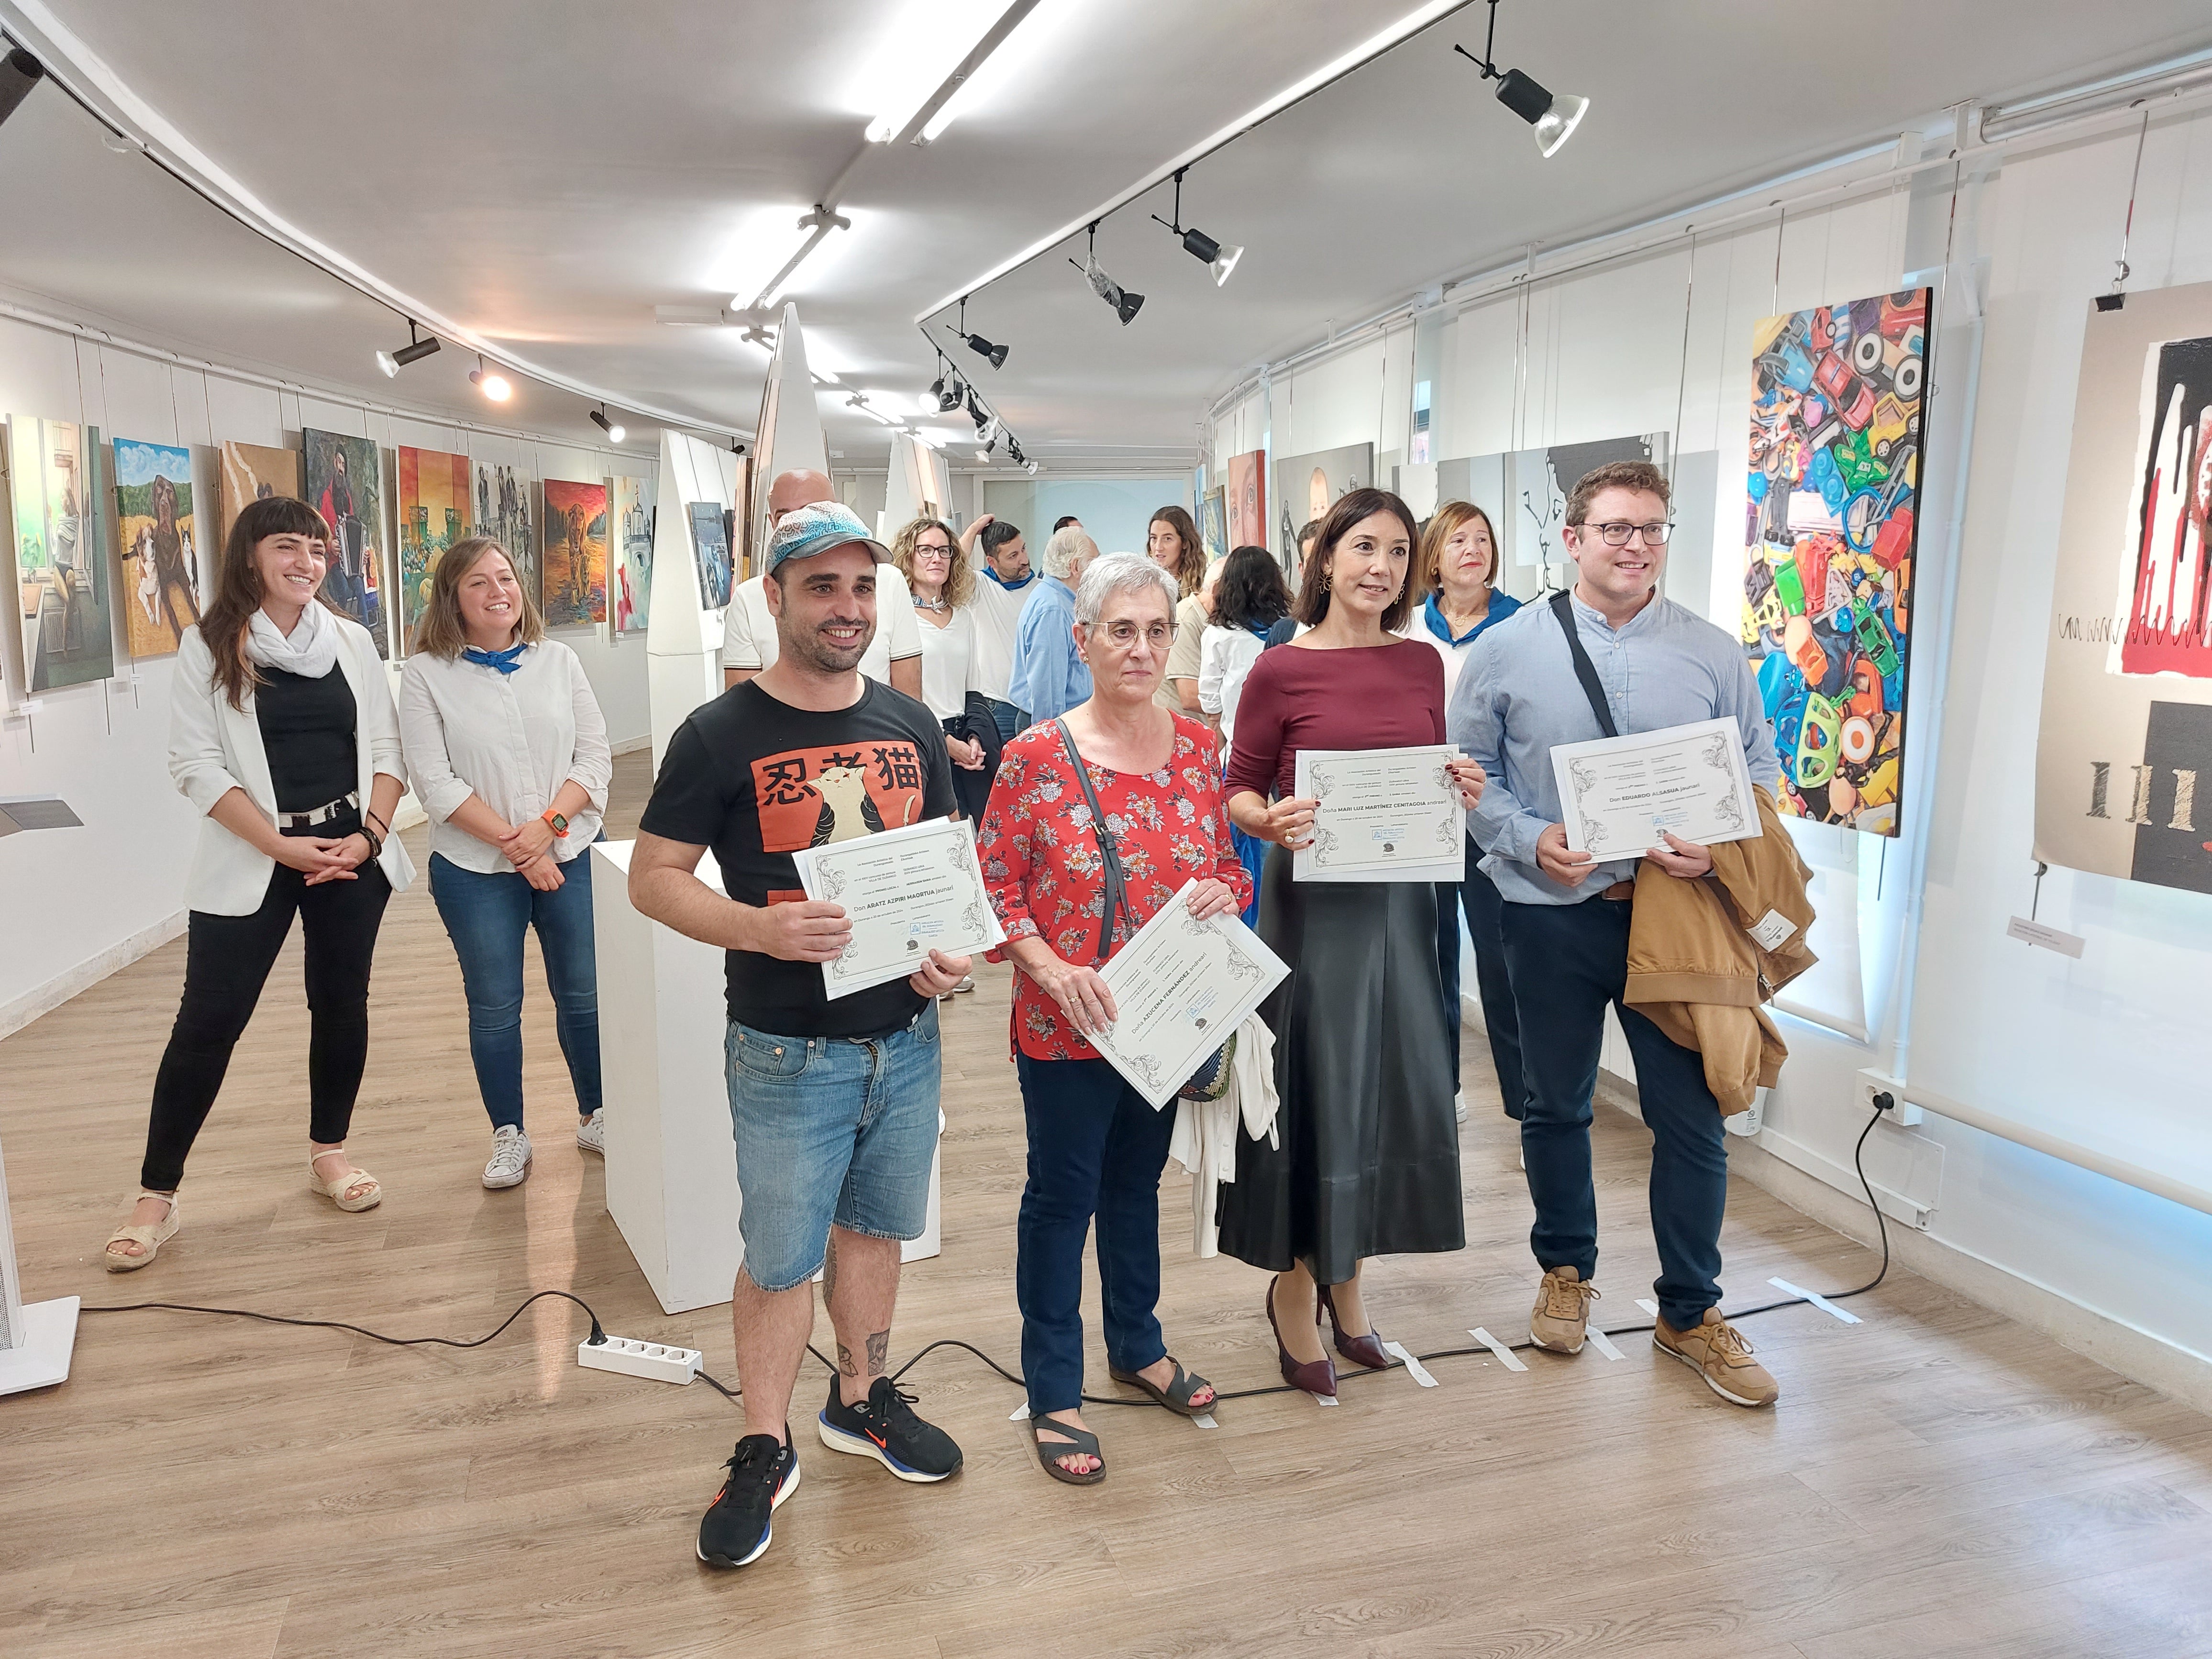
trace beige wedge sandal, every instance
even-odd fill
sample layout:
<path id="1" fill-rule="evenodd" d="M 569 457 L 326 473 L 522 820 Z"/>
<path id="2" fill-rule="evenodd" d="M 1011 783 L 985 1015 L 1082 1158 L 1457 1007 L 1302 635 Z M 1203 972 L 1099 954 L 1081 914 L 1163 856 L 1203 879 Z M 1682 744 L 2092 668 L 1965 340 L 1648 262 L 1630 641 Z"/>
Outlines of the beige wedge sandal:
<path id="1" fill-rule="evenodd" d="M 312 1189 L 320 1195 L 331 1200 L 342 1212 L 358 1212 L 374 1207 L 381 1200 L 381 1183 L 366 1171 L 356 1168 L 331 1181 L 325 1181 L 315 1170 L 315 1162 L 322 1157 L 343 1154 L 346 1149 L 343 1145 L 318 1151 L 311 1154 L 308 1173 Z M 366 1188 L 353 1196 L 347 1195 L 356 1188 Z"/>
<path id="2" fill-rule="evenodd" d="M 102 1249 L 106 1271 L 116 1273 L 135 1271 L 154 1261 L 161 1247 L 174 1236 L 179 1227 L 177 1195 L 142 1189 L 137 1197 L 159 1199 L 168 1206 L 161 1221 L 150 1224 L 125 1224 L 113 1231 Z M 118 1253 L 114 1247 L 123 1243 L 137 1243 L 141 1252 L 135 1255 Z"/>

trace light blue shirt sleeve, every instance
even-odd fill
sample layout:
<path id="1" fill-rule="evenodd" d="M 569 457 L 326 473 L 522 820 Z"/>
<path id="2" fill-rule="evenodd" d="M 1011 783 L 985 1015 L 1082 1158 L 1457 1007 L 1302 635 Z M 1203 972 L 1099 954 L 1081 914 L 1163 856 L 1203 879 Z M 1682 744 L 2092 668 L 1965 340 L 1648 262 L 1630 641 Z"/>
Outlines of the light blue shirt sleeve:
<path id="1" fill-rule="evenodd" d="M 1535 841 L 1549 823 L 1516 798 L 1509 783 L 1503 747 L 1508 698 L 1499 681 L 1501 653 L 1492 635 L 1477 638 L 1459 677 L 1447 715 L 1448 738 L 1482 767 L 1487 780 L 1481 797 L 1469 817 L 1468 832 L 1483 851 L 1534 865 Z"/>

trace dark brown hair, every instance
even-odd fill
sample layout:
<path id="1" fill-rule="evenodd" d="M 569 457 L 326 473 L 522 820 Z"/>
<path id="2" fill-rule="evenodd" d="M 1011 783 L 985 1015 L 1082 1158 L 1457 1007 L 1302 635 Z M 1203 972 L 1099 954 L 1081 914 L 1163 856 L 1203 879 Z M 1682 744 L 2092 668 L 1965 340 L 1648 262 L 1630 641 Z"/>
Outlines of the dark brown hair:
<path id="1" fill-rule="evenodd" d="M 1476 504 L 1454 500 L 1438 507 L 1424 528 L 1419 539 L 1415 590 L 1425 595 L 1441 592 L 1441 559 L 1445 544 L 1456 531 L 1471 520 L 1480 520 L 1491 542 L 1490 564 L 1485 578 L 1485 587 L 1495 588 L 1498 574 L 1499 550 L 1496 529 L 1486 511 Z"/>
<path id="2" fill-rule="evenodd" d="M 1393 633 L 1403 625 L 1413 607 L 1413 586 L 1411 553 L 1419 538 L 1414 517 L 1402 500 L 1394 493 L 1372 487 L 1351 490 L 1336 502 L 1321 523 L 1311 553 L 1305 561 L 1293 615 L 1309 626 L 1318 626 L 1328 615 L 1331 596 L 1328 566 L 1334 550 L 1359 522 L 1379 514 L 1390 514 L 1402 522 L 1407 535 L 1409 559 L 1407 579 L 1382 615 L 1382 626 L 1385 633 Z"/>
<path id="3" fill-rule="evenodd" d="M 1170 505 L 1157 510 L 1147 523 L 1148 543 L 1152 526 L 1164 522 L 1173 530 L 1179 540 L 1179 555 L 1174 571 L 1182 597 L 1188 598 L 1198 591 L 1206 575 L 1207 562 L 1203 543 L 1190 514 L 1180 506 Z"/>
<path id="4" fill-rule="evenodd" d="M 265 597 L 253 552 L 260 541 L 279 535 L 301 535 L 327 545 L 333 533 L 318 511 L 300 499 L 270 495 L 246 504 L 233 525 L 221 556 L 214 582 L 214 594 L 198 625 L 212 659 L 211 685 L 221 688 L 234 709 L 241 709 L 247 691 L 264 682 L 244 651 L 252 615 L 260 609 Z M 328 607 L 319 589 L 315 601 Z"/>
<path id="5" fill-rule="evenodd" d="M 459 657 L 471 644 L 459 605 L 458 592 L 462 580 L 488 556 L 495 551 L 507 560 L 511 571 L 516 571 L 515 561 L 502 544 L 492 537 L 467 537 L 445 550 L 433 568 L 429 589 L 414 637 L 413 649 L 448 660 Z M 516 570 L 521 613 L 509 642 L 536 644 L 545 637 L 542 612 Z"/>
<path id="6" fill-rule="evenodd" d="M 1233 550 L 1226 558 L 1215 591 L 1212 621 L 1225 629 L 1267 629 L 1291 611 L 1291 599 L 1285 577 L 1273 554 L 1261 546 L 1246 545 Z"/>
<path id="7" fill-rule="evenodd" d="M 1663 471 L 1648 461 L 1624 461 L 1611 463 L 1587 472 L 1576 484 L 1566 502 L 1564 523 L 1571 526 L 1583 525 L 1594 495 L 1607 489 L 1619 488 L 1655 494 L 1671 509 L 1671 487 Z"/>

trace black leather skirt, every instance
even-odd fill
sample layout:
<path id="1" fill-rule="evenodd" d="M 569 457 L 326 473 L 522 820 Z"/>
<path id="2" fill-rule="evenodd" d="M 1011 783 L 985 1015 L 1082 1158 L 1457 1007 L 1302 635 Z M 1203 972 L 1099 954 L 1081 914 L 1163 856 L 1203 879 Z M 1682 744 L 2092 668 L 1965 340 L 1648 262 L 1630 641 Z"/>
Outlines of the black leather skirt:
<path id="1" fill-rule="evenodd" d="M 1276 846 L 1266 855 L 1258 933 L 1294 971 L 1259 1011 L 1274 1035 L 1279 1149 L 1240 1135 L 1234 1182 L 1219 1189 L 1220 1250 L 1255 1266 L 1279 1273 L 1303 1261 L 1322 1284 L 1344 1283 L 1371 1255 L 1461 1249 L 1465 1237 L 1449 1042 L 1437 957 L 1435 889 L 1431 884 L 1294 884 L 1291 854 Z"/>

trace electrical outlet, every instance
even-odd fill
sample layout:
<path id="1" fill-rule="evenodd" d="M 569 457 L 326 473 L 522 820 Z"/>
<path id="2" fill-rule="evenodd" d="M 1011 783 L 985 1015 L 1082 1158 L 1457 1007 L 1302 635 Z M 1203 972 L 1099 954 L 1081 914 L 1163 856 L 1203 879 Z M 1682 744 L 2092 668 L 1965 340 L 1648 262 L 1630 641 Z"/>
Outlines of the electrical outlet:
<path id="1" fill-rule="evenodd" d="M 577 1356 L 580 1365 L 682 1385 L 690 1383 L 701 1369 L 702 1352 L 676 1346 L 653 1343 L 608 1335 L 603 1342 L 594 1344 L 587 1340 L 579 1345 Z"/>
<path id="2" fill-rule="evenodd" d="M 1856 1075 L 1856 1100 L 1861 1113 L 1872 1114 L 1876 1109 L 1875 1097 L 1880 1093 L 1890 1094 L 1894 1103 L 1893 1108 L 1881 1115 L 1886 1120 L 1900 1127 L 1916 1127 L 1923 1121 L 1924 1113 L 1920 1106 L 1908 1103 L 1904 1097 L 1904 1085 L 1893 1078 L 1873 1070 L 1862 1070 Z"/>

